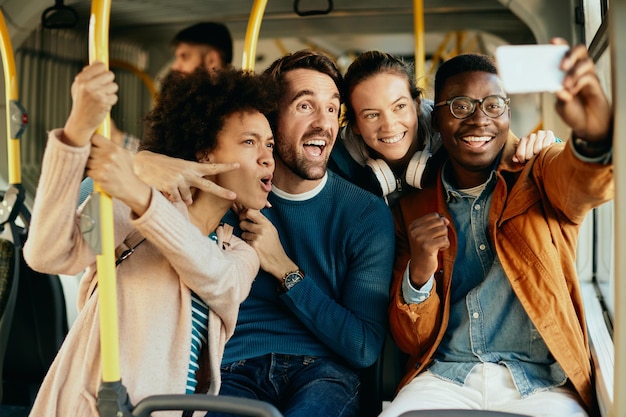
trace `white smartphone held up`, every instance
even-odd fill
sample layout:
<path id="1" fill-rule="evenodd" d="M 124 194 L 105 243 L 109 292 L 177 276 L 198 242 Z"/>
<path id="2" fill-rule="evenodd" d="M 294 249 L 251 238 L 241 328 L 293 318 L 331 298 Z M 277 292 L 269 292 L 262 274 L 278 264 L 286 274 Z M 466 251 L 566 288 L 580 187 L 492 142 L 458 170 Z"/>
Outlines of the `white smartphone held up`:
<path id="1" fill-rule="evenodd" d="M 507 45 L 496 48 L 496 63 L 500 77 L 502 81 L 504 90 L 509 94 L 544 92 L 554 92 L 561 89 L 564 73 L 559 67 L 562 60 L 569 47 L 564 45 L 543 44 L 545 45 Z"/>

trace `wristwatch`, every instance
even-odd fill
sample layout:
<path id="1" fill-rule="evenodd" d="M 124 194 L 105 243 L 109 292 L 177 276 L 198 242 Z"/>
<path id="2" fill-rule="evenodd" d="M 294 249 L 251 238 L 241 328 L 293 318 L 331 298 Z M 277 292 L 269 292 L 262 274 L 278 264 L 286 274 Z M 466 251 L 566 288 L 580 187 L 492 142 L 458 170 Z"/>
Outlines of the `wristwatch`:
<path id="1" fill-rule="evenodd" d="M 573 136 L 574 146 L 578 151 L 583 153 L 583 155 L 593 157 L 597 156 L 601 156 L 607 153 L 611 150 L 612 146 L 612 140 L 606 140 L 598 142 L 590 142 L 581 138 Z"/>
<path id="2" fill-rule="evenodd" d="M 287 291 L 294 287 L 296 284 L 304 279 L 304 274 L 301 270 L 297 270 L 295 271 L 289 272 L 283 277 L 282 284 L 284 290 Z"/>

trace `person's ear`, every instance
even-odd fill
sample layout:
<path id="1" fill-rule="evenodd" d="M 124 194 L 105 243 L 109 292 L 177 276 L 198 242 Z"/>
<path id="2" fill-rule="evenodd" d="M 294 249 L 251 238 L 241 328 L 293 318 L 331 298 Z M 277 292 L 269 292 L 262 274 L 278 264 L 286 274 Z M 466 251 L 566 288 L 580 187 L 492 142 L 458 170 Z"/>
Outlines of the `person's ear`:
<path id="1" fill-rule="evenodd" d="M 221 58 L 217 50 L 211 49 L 204 55 L 204 67 L 210 71 L 218 70 L 222 68 Z"/>
<path id="2" fill-rule="evenodd" d="M 357 124 L 355 123 L 351 123 L 351 128 L 352 132 L 356 135 L 361 135 L 360 129 L 359 129 Z"/>
<path id="3" fill-rule="evenodd" d="M 210 152 L 198 152 L 196 156 L 198 162 L 203 163 L 209 163 L 213 162 L 214 159 L 212 153 Z"/>

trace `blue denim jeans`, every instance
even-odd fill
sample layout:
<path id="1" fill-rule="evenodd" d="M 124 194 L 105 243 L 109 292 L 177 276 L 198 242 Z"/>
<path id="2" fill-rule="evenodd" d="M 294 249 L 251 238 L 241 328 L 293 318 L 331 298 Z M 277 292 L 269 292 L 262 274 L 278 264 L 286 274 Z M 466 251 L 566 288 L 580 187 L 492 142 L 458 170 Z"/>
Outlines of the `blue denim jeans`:
<path id="1" fill-rule="evenodd" d="M 222 384 L 219 394 L 261 400 L 272 404 L 286 417 L 350 417 L 357 416 L 359 411 L 359 375 L 345 366 L 324 358 L 277 354 L 268 354 L 263 356 L 235 362 L 222 367 L 221 372 Z M 206 417 L 231 416 L 226 414 L 208 413 Z"/>

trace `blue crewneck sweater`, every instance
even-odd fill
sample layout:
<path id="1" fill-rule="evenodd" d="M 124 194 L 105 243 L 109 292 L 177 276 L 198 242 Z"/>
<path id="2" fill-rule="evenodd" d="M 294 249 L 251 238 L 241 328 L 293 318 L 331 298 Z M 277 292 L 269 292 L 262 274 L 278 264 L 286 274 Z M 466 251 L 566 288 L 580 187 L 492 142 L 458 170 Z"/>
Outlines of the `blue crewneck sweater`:
<path id="1" fill-rule="evenodd" d="M 381 199 L 328 171 L 327 182 L 317 194 L 305 201 L 295 201 L 270 193 L 269 200 L 273 207 L 261 211 L 276 227 L 286 253 L 305 272 L 305 279 L 285 293 L 280 293 L 278 280 L 261 270 L 252 286 L 250 294 L 241 306 L 235 333 L 226 345 L 223 364 L 271 353 L 318 356 L 343 361 L 356 368 L 368 367 L 375 361 L 381 351 L 386 336 L 390 281 L 395 245 L 392 215 Z M 235 233 L 241 233 L 236 215 L 230 211 L 223 220 L 235 227 Z"/>

